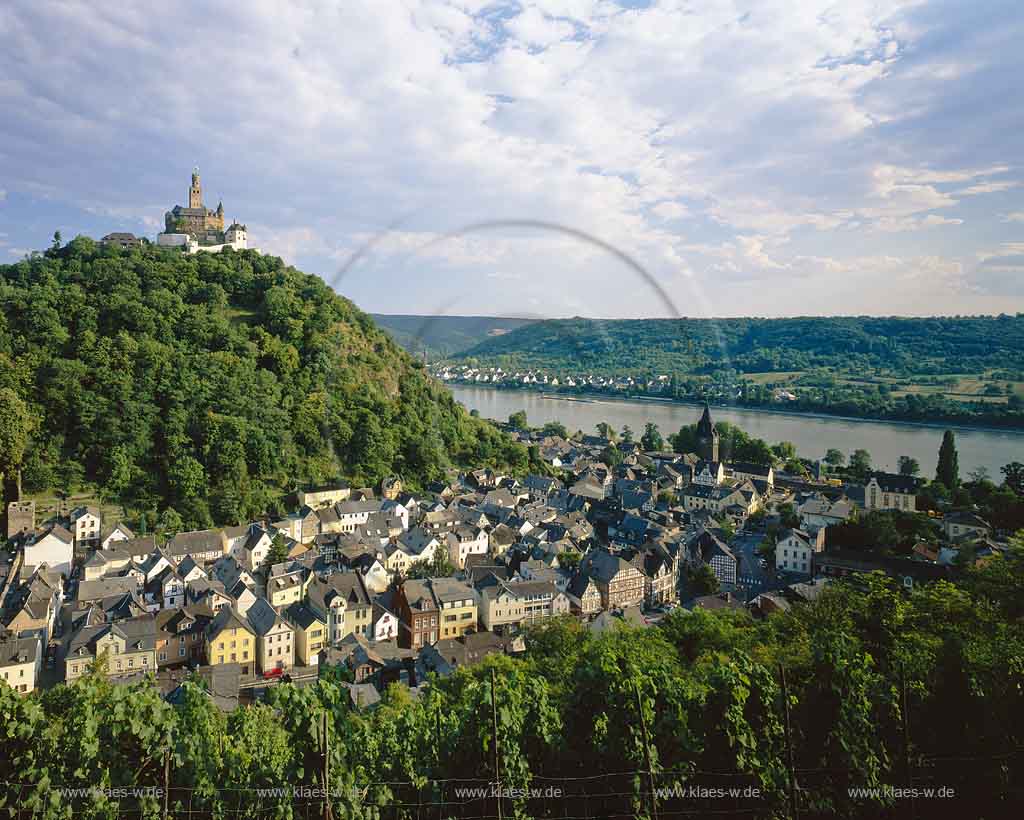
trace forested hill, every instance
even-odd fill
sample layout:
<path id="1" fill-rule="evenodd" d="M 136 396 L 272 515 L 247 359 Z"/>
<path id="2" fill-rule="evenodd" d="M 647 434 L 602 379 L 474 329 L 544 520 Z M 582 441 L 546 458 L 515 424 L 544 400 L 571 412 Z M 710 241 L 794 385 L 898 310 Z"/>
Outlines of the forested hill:
<path id="1" fill-rule="evenodd" d="M 425 352 L 432 357 L 452 355 L 466 350 L 490 338 L 495 338 L 529 324 L 535 320 L 520 318 L 500 318 L 476 316 L 441 316 L 382 314 L 371 314 L 374 321 L 404 348 L 415 354 Z"/>
<path id="2" fill-rule="evenodd" d="M 478 344 L 458 354 L 459 360 L 475 359 L 482 364 L 519 368 L 546 368 L 558 371 L 606 373 L 648 371 L 660 373 L 704 373 L 731 367 L 741 372 L 797 371 L 820 367 L 928 374 L 979 372 L 988 368 L 1024 369 L 1024 314 L 989 317 L 895 318 L 881 317 L 817 317 L 789 318 L 598 320 L 575 318 L 535 322 Z"/>
<path id="3" fill-rule="evenodd" d="M 124 251 L 81 238 L 0 269 L 0 402 L 3 406 L 5 469 L 9 480 L 17 465 L 17 426 L 33 428 L 21 465 L 26 490 L 59 489 L 92 480 L 107 498 L 123 500 L 131 512 L 173 509 L 185 525 L 236 522 L 279 509 L 284 494 L 300 483 L 343 477 L 362 485 L 396 472 L 414 486 L 440 474 L 449 463 L 526 465 L 527 452 L 490 425 L 470 416 L 355 305 L 335 294 L 322 280 L 285 265 L 280 258 L 249 251 L 191 255 L 153 246 Z"/>

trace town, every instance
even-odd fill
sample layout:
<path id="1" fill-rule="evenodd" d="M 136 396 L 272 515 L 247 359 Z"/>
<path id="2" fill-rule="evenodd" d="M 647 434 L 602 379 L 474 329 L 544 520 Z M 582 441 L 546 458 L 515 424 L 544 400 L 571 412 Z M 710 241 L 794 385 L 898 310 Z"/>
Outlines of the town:
<path id="1" fill-rule="evenodd" d="M 372 709 L 389 683 L 403 683 L 415 695 L 433 679 L 494 654 L 523 653 L 532 625 L 554 617 L 578 619 L 592 632 L 655 625 L 674 609 L 736 609 L 759 619 L 816 598 L 835 579 L 863 572 L 885 572 L 905 588 L 955 576 L 963 567 L 1007 550 L 1007 535 L 972 511 L 917 512 L 922 478 L 867 471 L 861 483 L 787 473 L 784 464 L 722 460 L 720 434 L 706 405 L 696 425 L 695 452 L 646 449 L 627 432 L 567 437 L 558 431 L 502 425 L 540 456 L 546 471 L 517 478 L 491 469 L 458 472 L 413 493 L 394 475 L 367 489 L 340 482 L 298 489 L 295 510 L 283 518 L 160 536 L 135 532 L 123 521 L 105 521 L 98 506 L 84 505 L 39 522 L 33 500 L 12 501 L 7 508 L 7 550 L 0 554 L 2 621 L 0 679 L 21 693 L 76 680 L 93 669 L 122 684 L 148 678 L 172 702 L 188 675 L 202 676 L 218 705 L 228 711 L 286 680 L 301 685 L 328 673 L 347 686 L 354 706 Z M 937 536 L 914 545 L 909 557 L 894 557 L 834 546 L 829 532 L 863 516 L 888 512 L 922 519 Z"/>

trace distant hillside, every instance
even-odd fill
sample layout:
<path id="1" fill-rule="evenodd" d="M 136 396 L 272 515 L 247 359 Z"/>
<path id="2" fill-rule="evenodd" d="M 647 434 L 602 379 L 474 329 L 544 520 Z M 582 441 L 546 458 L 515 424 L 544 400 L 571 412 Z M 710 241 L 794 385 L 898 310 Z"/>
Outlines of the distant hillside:
<path id="1" fill-rule="evenodd" d="M 317 278 L 253 251 L 190 255 L 149 245 L 122 252 L 80 236 L 67 245 L 0 268 L 0 468 L 9 482 L 20 467 L 27 491 L 74 488 L 84 482 L 99 485 L 101 496 L 123 502 L 132 513 L 162 511 L 166 522 L 195 526 L 249 520 L 275 508 L 296 484 L 342 477 L 363 485 L 395 472 L 413 486 L 442 475 L 446 466 L 494 463 L 525 470 L 528 452 L 492 426 L 470 416 L 367 316 Z"/>
<path id="2" fill-rule="evenodd" d="M 460 353 L 456 358 L 486 365 L 608 374 L 646 372 L 669 374 L 709 373 L 728 367 L 751 373 L 797 371 L 820 367 L 868 373 L 882 370 L 915 374 L 970 373 L 992 368 L 1024 369 L 1024 313 L 1015 316 L 918 318 L 824 317 L 769 319 L 692 319 L 596 320 L 577 318 L 535 322 L 498 337 L 488 339 Z"/>
<path id="3" fill-rule="evenodd" d="M 447 357 L 469 349 L 492 338 L 496 338 L 532 323 L 531 319 L 464 316 L 434 316 L 371 314 L 377 325 L 383 329 L 400 345 L 408 351 L 418 355 L 425 350 L 430 357 Z"/>

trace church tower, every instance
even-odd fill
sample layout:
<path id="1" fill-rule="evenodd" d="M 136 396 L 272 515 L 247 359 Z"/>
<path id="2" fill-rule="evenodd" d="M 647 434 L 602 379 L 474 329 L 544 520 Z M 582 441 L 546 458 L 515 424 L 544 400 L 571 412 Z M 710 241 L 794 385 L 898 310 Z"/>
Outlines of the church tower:
<path id="1" fill-rule="evenodd" d="M 719 434 L 711 418 L 709 405 L 706 401 L 702 416 L 697 425 L 697 453 L 702 460 L 715 462 L 719 461 Z"/>
<path id="2" fill-rule="evenodd" d="M 202 192 L 199 171 L 198 167 L 193 169 L 191 185 L 189 193 L 189 208 L 203 208 Z"/>

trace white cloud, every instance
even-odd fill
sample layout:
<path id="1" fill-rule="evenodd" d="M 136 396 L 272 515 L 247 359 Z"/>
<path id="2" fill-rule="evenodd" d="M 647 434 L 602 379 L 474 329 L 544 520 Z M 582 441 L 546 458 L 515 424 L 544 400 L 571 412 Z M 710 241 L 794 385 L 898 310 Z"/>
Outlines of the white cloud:
<path id="1" fill-rule="evenodd" d="M 948 28 L 917 17 L 927 5 L 899 0 L 752 4 L 715 0 L 685 7 L 668 1 L 628 10 L 609 0 L 546 0 L 504 7 L 480 0 L 408 0 L 405 4 L 311 2 L 300 9 L 262 0 L 247 5 L 245 15 L 185 0 L 173 6 L 98 12 L 91 3 L 51 5 L 15 0 L 0 9 L 0 176 L 6 189 L 86 211 L 96 224 L 134 220 L 155 232 L 166 208 L 182 200 L 188 169 L 199 161 L 210 199 L 222 196 L 230 217 L 248 222 L 252 243 L 328 275 L 387 224 L 402 223 L 374 244 L 344 282 L 369 307 L 451 296 L 478 301 L 476 309 L 516 311 L 517 299 L 552 298 L 551 293 L 578 294 L 603 315 L 663 309 L 647 288 L 623 287 L 630 270 L 621 259 L 587 242 L 541 231 L 454 230 L 481 221 L 524 218 L 562 223 L 594 235 L 635 259 L 684 303 L 692 281 L 712 307 L 788 299 L 805 312 L 830 311 L 839 307 L 828 291 L 774 290 L 796 282 L 842 275 L 880 283 L 902 264 L 921 271 L 950 270 L 981 248 L 980 227 L 1023 220 L 984 213 L 985 197 L 961 198 L 1010 188 L 1024 158 L 1014 141 L 993 136 L 1020 130 L 992 126 L 1002 106 L 967 94 L 972 75 L 995 64 L 1006 77 L 1016 50 L 965 46 L 934 51 Z M 216 79 L 201 93 L 193 82 L 182 82 L 183 67 L 206 64 L 216 53 Z M 742 296 L 716 287 L 716 276 L 737 283 L 770 278 L 774 287 Z M 957 112 L 960 99 L 977 99 L 979 108 L 968 123 Z M 891 310 L 884 286 L 861 298 L 875 298 L 875 311 Z M 957 141 L 934 119 L 957 114 Z M 951 297 L 934 289 L 919 299 L 920 307 Z M 186 34 L 180 20 L 203 19 Z M 61 54 L 58 67 L 44 55 Z"/>
<path id="2" fill-rule="evenodd" d="M 956 194 L 964 196 L 971 196 L 975 195 L 1002 192 L 1016 187 L 1020 184 L 1015 181 L 991 181 L 973 185 L 963 189 L 956 191 Z"/>

